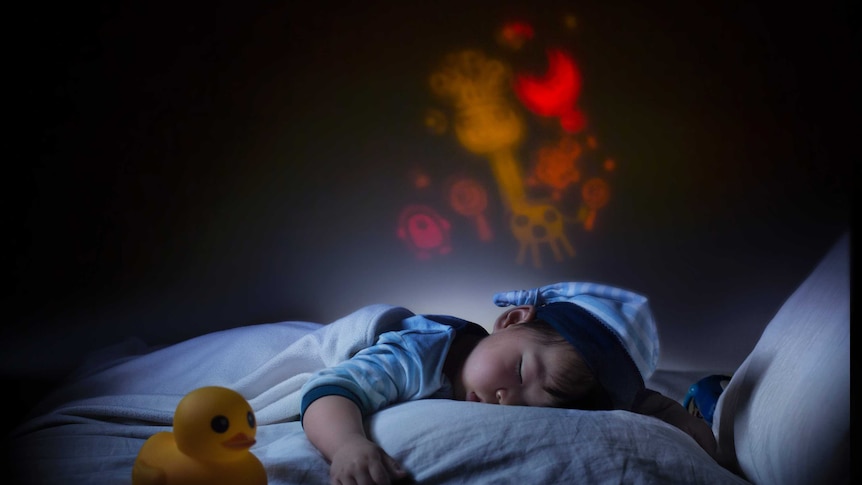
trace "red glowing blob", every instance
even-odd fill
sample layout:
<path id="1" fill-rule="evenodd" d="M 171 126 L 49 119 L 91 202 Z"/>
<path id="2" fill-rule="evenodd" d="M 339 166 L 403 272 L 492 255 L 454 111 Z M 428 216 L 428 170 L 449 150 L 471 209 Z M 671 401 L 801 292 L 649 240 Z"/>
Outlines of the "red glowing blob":
<path id="1" fill-rule="evenodd" d="M 514 88 L 516 94 L 526 108 L 540 116 L 559 118 L 562 128 L 569 133 L 575 133 L 585 129 L 586 121 L 584 114 L 575 106 L 582 88 L 582 79 L 579 69 L 572 58 L 559 49 L 549 49 L 547 53 L 548 61 L 548 71 L 540 78 L 523 74 L 517 76 L 515 81 Z"/>
<path id="2" fill-rule="evenodd" d="M 451 252 L 450 235 L 450 223 L 433 209 L 423 205 L 409 205 L 402 210 L 399 218 L 398 237 L 401 238 L 418 259 L 428 259 L 437 254 L 446 254 Z"/>
<path id="3" fill-rule="evenodd" d="M 486 189 L 477 181 L 467 178 L 460 178 L 454 182 L 450 188 L 449 195 L 450 206 L 458 213 L 464 216 L 474 219 L 476 225 L 480 240 L 487 242 L 493 240 L 493 233 L 490 225 L 484 214 L 488 204 L 488 198 Z"/>
<path id="4" fill-rule="evenodd" d="M 517 49 L 524 45 L 522 44 L 533 37 L 534 33 L 532 26 L 525 22 L 517 21 L 513 21 L 504 25 L 499 34 L 499 41 L 505 45 Z"/>

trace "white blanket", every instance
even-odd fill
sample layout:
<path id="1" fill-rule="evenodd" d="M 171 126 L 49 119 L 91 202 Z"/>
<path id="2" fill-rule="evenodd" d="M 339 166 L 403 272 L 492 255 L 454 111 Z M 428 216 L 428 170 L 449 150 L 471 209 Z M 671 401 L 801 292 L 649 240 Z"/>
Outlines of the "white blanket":
<path id="1" fill-rule="evenodd" d="M 132 463 L 144 441 L 155 432 L 169 430 L 176 405 L 185 394 L 202 385 L 220 385 L 237 390 L 249 400 L 259 420 L 257 443 L 250 449 L 265 464 L 270 485 L 328 483 L 328 464 L 306 438 L 298 420 L 299 390 L 312 371 L 343 360 L 413 313 L 401 307 L 378 305 L 366 307 L 328 325 L 306 322 L 288 322 L 242 327 L 214 333 L 155 350 L 126 345 L 96 357 L 38 408 L 37 416 L 25 423 L 12 438 L 12 484 L 130 484 Z M 425 400 L 392 406 L 367 419 L 369 434 L 404 465 L 418 483 L 641 483 L 732 484 L 745 482 L 713 461 L 687 434 L 656 419 L 622 411 L 591 412 L 544 408 L 510 407 L 445 400 Z"/>
<path id="2" fill-rule="evenodd" d="M 73 384 L 63 387 L 39 407 L 48 412 L 52 406 L 63 404 L 60 408 L 26 424 L 25 429 L 62 425 L 97 416 L 151 424 L 170 425 L 177 404 L 184 395 L 198 387 L 216 385 L 235 389 L 249 401 L 260 425 L 299 419 L 300 388 L 312 373 L 346 359 L 359 350 L 373 343 L 380 333 L 396 328 L 400 321 L 414 314 L 403 308 L 384 305 L 373 305 L 361 309 L 328 325 L 306 322 L 285 322 L 241 327 L 208 334 L 140 355 L 115 357 L 104 362 L 95 361 L 85 365 L 72 379 Z"/>

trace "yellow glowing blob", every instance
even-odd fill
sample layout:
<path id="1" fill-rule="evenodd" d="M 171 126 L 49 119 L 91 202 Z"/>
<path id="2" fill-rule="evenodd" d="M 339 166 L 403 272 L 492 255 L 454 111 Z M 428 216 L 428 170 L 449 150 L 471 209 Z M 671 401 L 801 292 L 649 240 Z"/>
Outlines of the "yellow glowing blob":
<path id="1" fill-rule="evenodd" d="M 477 105 L 461 111 L 456 116 L 455 129 L 458 139 L 465 148 L 472 152 L 483 155 L 494 155 L 503 150 L 508 150 L 519 142 L 523 131 L 521 120 L 510 106 L 500 104 L 496 105 Z"/>
<path id="2" fill-rule="evenodd" d="M 498 60 L 488 58 L 480 51 L 466 50 L 448 55 L 441 69 L 433 74 L 430 81 L 432 89 L 438 96 L 446 98 L 452 102 L 455 113 L 454 127 L 458 140 L 467 150 L 488 158 L 505 205 L 511 207 L 525 200 L 522 178 L 514 153 L 524 134 L 523 121 L 507 98 L 511 76 L 508 67 Z"/>
<path id="3" fill-rule="evenodd" d="M 528 248 L 530 251 L 534 267 L 538 268 L 542 267 L 540 251 L 541 245 L 549 245 L 556 261 L 562 261 L 564 257 L 562 250 L 571 258 L 576 254 L 564 231 L 565 221 L 563 216 L 554 206 L 546 204 L 524 204 L 516 208 L 511 219 L 511 228 L 513 234 L 520 244 L 519 253 L 516 260 L 517 264 L 523 264 Z"/>
<path id="4" fill-rule="evenodd" d="M 237 392 L 223 387 L 211 386 L 196 389 L 185 396 L 176 407 L 173 423 L 173 432 L 159 432 L 149 438 L 140 449 L 132 470 L 132 485 L 158 484 L 207 485 L 226 485 L 231 484 L 266 485 L 267 477 L 263 465 L 248 449 L 255 443 L 256 423 L 253 411 L 248 402 Z"/>
<path id="5" fill-rule="evenodd" d="M 523 133 L 522 121 L 506 98 L 509 87 L 510 73 L 507 67 L 500 61 L 488 58 L 480 52 L 469 50 L 451 54 L 446 58 L 442 68 L 433 74 L 430 81 L 432 89 L 437 95 L 450 100 L 453 104 L 455 111 L 455 121 L 454 126 L 458 139 L 466 149 L 478 154 L 492 156 L 501 151 L 511 150 L 520 140 Z"/>

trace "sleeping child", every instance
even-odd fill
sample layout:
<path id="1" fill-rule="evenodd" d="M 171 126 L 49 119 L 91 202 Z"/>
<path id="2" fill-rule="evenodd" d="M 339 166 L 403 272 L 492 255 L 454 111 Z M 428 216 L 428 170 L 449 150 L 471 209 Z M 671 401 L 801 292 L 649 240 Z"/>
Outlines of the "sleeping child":
<path id="1" fill-rule="evenodd" d="M 645 387 L 644 382 L 656 368 L 659 344 L 654 320 L 645 297 L 626 290 L 593 283 L 560 283 L 531 290 L 496 294 L 495 304 L 507 308 L 495 321 L 491 335 L 479 325 L 452 316 L 418 315 L 403 319 L 399 330 L 382 333 L 374 344 L 337 365 L 315 373 L 302 388 L 301 421 L 309 441 L 329 460 L 332 483 L 390 483 L 408 475 L 392 457 L 365 436 L 363 418 L 391 404 L 427 398 L 443 398 L 490 404 L 555 407 L 588 410 L 624 410 L 656 417 L 687 432 L 713 457 L 716 441 L 708 424 L 687 412 L 679 403 Z"/>

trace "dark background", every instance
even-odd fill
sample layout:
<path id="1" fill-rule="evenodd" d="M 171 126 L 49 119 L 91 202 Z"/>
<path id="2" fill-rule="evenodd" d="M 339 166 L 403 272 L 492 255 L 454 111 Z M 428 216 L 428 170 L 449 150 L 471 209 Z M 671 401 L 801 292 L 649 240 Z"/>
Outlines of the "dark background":
<path id="1" fill-rule="evenodd" d="M 10 315 L 2 328 L 2 376 L 29 401 L 65 375 L 91 351 L 136 336 L 151 344 L 166 344 L 222 328 L 284 320 L 330 321 L 368 303 L 391 303 L 420 312 L 451 313 L 487 324 L 500 311 L 490 303 L 494 292 L 569 280 L 601 280 L 649 295 L 663 341 L 661 368 L 732 371 L 749 352 L 772 315 L 841 234 L 850 229 L 850 201 L 859 154 L 860 70 L 858 23 L 846 3 L 684 2 L 524 2 L 172 2 L 154 1 L 18 7 L 11 16 L 6 75 L 13 114 L 5 164 L 6 251 L 12 281 L 2 301 Z M 427 79 L 445 54 L 465 47 L 495 50 L 494 33 L 503 20 L 525 19 L 537 27 L 536 43 L 563 42 L 576 52 L 585 81 L 581 102 L 603 145 L 618 161 L 612 202 L 600 212 L 595 231 L 576 237 L 576 257 L 554 264 L 548 252 L 542 269 L 514 263 L 518 245 L 501 230 L 492 245 L 482 244 L 468 231 L 453 227 L 453 253 L 425 261 L 415 260 L 395 234 L 399 208 L 425 197 L 409 184 L 409 168 L 419 166 L 440 177 L 463 170 L 490 176 L 451 139 L 430 137 L 421 120 L 432 101 Z M 574 33 L 563 37 L 554 29 L 569 12 L 579 20 Z M 488 217 L 501 217 L 502 208 L 492 205 Z"/>

